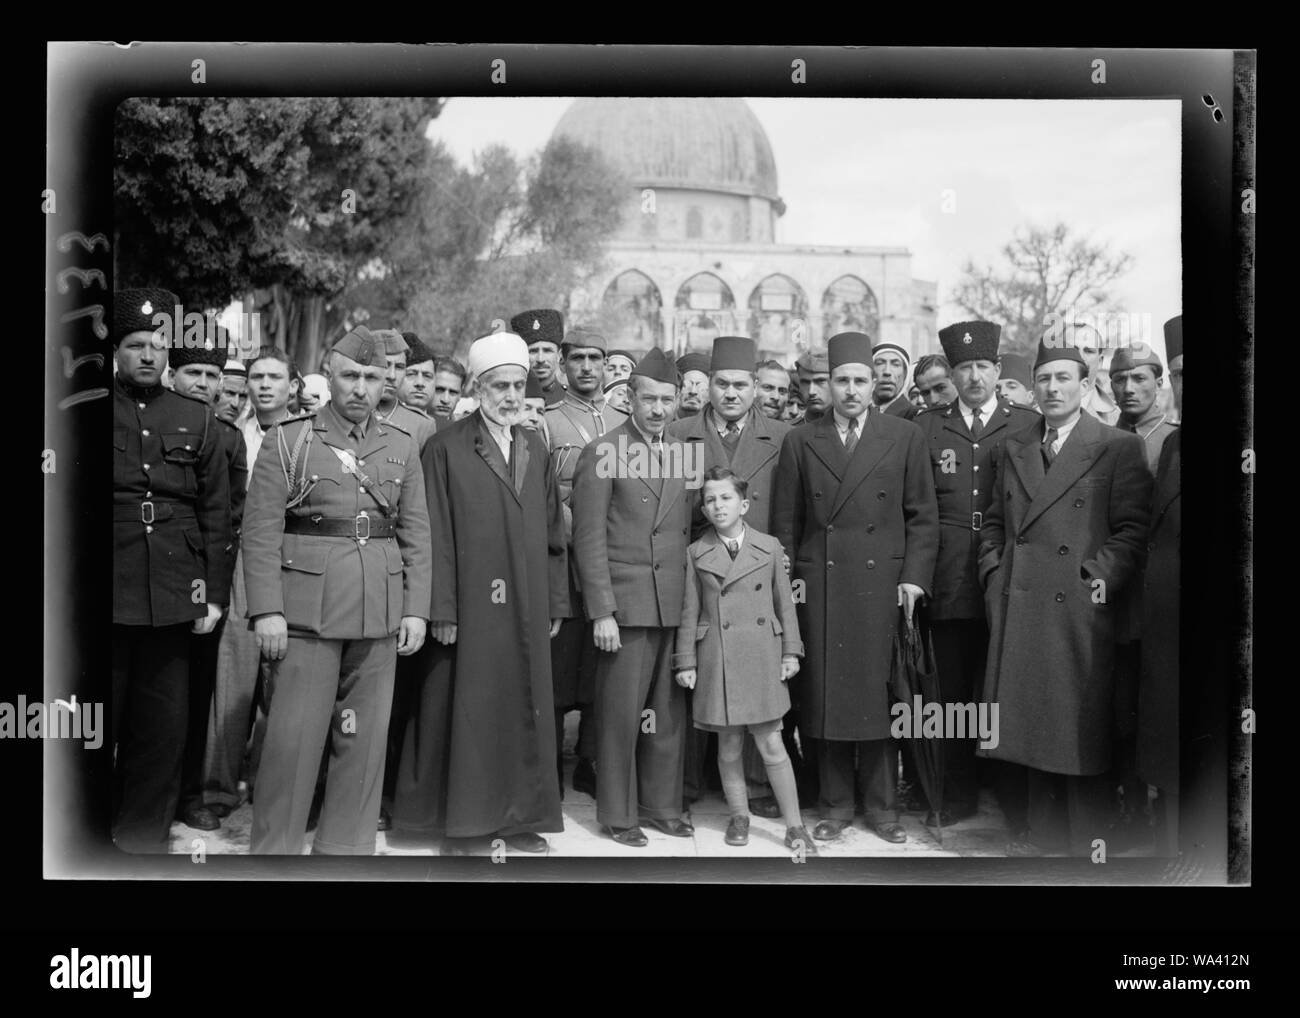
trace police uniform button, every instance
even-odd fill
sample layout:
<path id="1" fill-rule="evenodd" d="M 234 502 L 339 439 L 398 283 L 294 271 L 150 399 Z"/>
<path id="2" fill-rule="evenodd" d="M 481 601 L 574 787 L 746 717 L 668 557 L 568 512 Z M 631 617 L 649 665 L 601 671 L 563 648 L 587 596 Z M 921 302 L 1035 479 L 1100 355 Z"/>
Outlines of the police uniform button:
<path id="1" fill-rule="evenodd" d="M 140 410 L 142 410 L 146 409 L 146 404 L 142 403 L 139 403 L 138 406 Z"/>
<path id="2" fill-rule="evenodd" d="M 973 465 L 973 470 L 977 472 L 980 468 L 978 465 Z"/>
<path id="3" fill-rule="evenodd" d="M 142 429 L 141 435 L 144 437 L 148 437 L 150 433 L 148 429 Z"/>
<path id="4" fill-rule="evenodd" d="M 1066 555 L 1068 552 L 1068 546 L 1062 544 L 1058 549 L 1058 554 L 1062 555 Z"/>
<path id="5" fill-rule="evenodd" d="M 976 443 L 972 443 L 972 449 L 977 449 L 979 448 L 979 444 L 977 441 Z"/>
<path id="6" fill-rule="evenodd" d="M 979 493 L 978 489 L 973 489 L 972 494 L 977 497 Z"/>
<path id="7" fill-rule="evenodd" d="M 358 464 L 359 466 L 363 466 L 365 465 L 365 461 L 363 460 L 358 460 Z"/>
<path id="8" fill-rule="evenodd" d="M 875 564 L 874 560 L 868 560 L 866 564 L 866 569 L 874 569 L 876 564 Z"/>
<path id="9" fill-rule="evenodd" d="M 319 475 L 316 474 L 312 474 L 310 480 L 314 482 L 319 481 Z"/>
<path id="10" fill-rule="evenodd" d="M 151 491 L 147 491 L 144 498 L 148 499 L 152 498 L 152 493 Z"/>
<path id="11" fill-rule="evenodd" d="M 832 533 L 834 530 L 834 526 L 832 525 L 828 525 L 826 529 L 828 533 Z"/>
<path id="12" fill-rule="evenodd" d="M 366 489 L 363 487 L 359 487 L 359 493 L 363 495 L 366 494 Z"/>
<path id="13" fill-rule="evenodd" d="M 1055 596 L 1055 601 L 1059 603 L 1064 602 L 1065 598 L 1065 594 L 1062 592 L 1058 592 Z"/>
<path id="14" fill-rule="evenodd" d="M 146 471 L 150 470 L 150 465 L 146 463 L 142 465 L 142 469 Z"/>
<path id="15" fill-rule="evenodd" d="M 826 564 L 827 568 L 833 567 L 834 563 L 833 561 L 829 560 L 828 560 Z"/>
<path id="16" fill-rule="evenodd" d="M 146 525 L 146 533 L 149 534 L 153 532 L 153 526 L 149 525 Z"/>
<path id="17" fill-rule="evenodd" d="M 187 451 L 191 451 L 192 450 L 192 446 L 188 444 L 184 447 Z"/>

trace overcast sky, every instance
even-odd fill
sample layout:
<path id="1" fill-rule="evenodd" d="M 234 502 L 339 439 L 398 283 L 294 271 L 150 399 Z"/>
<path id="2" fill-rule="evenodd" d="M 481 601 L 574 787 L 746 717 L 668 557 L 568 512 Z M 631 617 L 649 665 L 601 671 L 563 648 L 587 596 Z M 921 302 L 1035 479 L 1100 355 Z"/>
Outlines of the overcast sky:
<path id="1" fill-rule="evenodd" d="M 1048 225 L 1062 219 L 1072 229 L 1134 255 L 1136 265 L 1115 292 L 1129 312 L 1151 313 L 1158 348 L 1160 323 L 1181 312 L 1179 102 L 1175 100 L 1032 101 L 897 99 L 758 99 L 747 99 L 770 139 L 787 212 L 777 223 L 780 243 L 905 246 L 913 252 L 913 276 L 939 283 L 939 326 L 962 316 L 949 299 L 965 258 L 991 262 L 1017 226 L 1027 222 Z M 543 147 L 571 98 L 465 98 L 450 100 L 428 130 L 464 162 L 489 143 L 501 142 L 523 155 Z M 956 214 L 940 211 L 944 189 L 956 191 Z"/>

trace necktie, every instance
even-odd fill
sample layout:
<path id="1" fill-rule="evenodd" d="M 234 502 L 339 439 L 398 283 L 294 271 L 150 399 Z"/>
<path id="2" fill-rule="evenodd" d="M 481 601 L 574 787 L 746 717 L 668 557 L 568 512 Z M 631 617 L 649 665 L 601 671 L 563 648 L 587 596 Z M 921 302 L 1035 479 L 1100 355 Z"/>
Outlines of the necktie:
<path id="1" fill-rule="evenodd" d="M 1059 433 L 1055 427 L 1049 427 L 1043 443 L 1042 450 L 1045 467 L 1050 467 L 1056 456 L 1056 452 L 1052 448 L 1058 437 Z"/>
<path id="2" fill-rule="evenodd" d="M 739 549 L 739 545 L 737 541 L 733 539 L 728 539 L 726 543 L 728 551 L 732 560 L 736 559 Z"/>
<path id="3" fill-rule="evenodd" d="M 845 439 L 845 447 L 849 454 L 851 455 L 856 446 L 858 439 L 857 429 L 858 427 L 858 418 L 851 418 L 849 424 Z"/>
<path id="4" fill-rule="evenodd" d="M 740 431 L 735 421 L 733 421 L 727 423 L 725 433 L 722 437 L 722 443 L 728 452 L 729 456 L 734 453 L 738 445 L 740 435 Z"/>
<path id="5" fill-rule="evenodd" d="M 978 439 L 982 432 L 984 426 L 980 416 L 981 410 L 977 407 L 972 410 L 972 419 L 971 432 L 974 437 Z"/>
<path id="6" fill-rule="evenodd" d="M 349 432 L 349 437 L 352 438 L 359 446 L 364 438 L 363 437 L 360 425 L 354 425 Z"/>

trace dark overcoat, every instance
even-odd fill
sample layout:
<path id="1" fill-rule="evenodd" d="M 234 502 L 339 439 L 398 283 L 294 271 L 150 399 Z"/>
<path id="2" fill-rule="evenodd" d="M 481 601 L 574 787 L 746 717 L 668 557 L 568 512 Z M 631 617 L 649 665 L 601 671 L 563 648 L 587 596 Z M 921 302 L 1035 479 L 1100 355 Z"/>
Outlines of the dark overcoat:
<path id="1" fill-rule="evenodd" d="M 547 449 L 539 434 L 514 426 L 511 473 L 478 411 L 438 431 L 427 443 L 422 457 L 429 508 L 433 559 L 433 590 L 430 621 L 457 624 L 457 642 L 446 647 L 429 638 L 427 682 L 451 682 L 447 717 L 419 716 L 414 722 L 416 739 L 446 738 L 445 770 L 436 784 L 446 791 L 440 826 L 449 837 L 475 837 L 501 831 L 555 832 L 563 830 L 559 789 L 555 779 L 556 754 L 549 631 L 551 619 L 567 616 L 567 563 L 559 494 Z"/>
<path id="2" fill-rule="evenodd" d="M 770 520 L 772 479 L 778 460 L 781 444 L 792 426 L 766 417 L 753 407 L 749 412 L 733 457 L 730 462 L 716 427 L 717 419 L 711 406 L 702 413 L 673 422 L 668 428 L 669 434 L 699 449 L 690 461 L 705 471 L 715 466 L 727 467 L 747 482 L 750 508 L 745 518 L 748 525 L 764 533 L 770 533 Z M 691 531 L 692 541 L 701 537 L 712 527 L 702 511 L 703 485 L 691 491 L 693 505 Z"/>
<path id="3" fill-rule="evenodd" d="M 1000 459 L 997 490 L 982 532 L 979 567 L 991 631 L 983 699 L 999 704 L 999 744 L 978 754 L 1058 774 L 1093 775 L 1107 771 L 1112 759 L 1116 600 L 1141 566 L 1149 516 L 1151 482 L 1140 438 L 1105 425 L 1084 411 L 1047 471 L 1040 450 L 1046 422 L 1041 420 L 1005 440 Z"/>
<path id="4" fill-rule="evenodd" d="M 814 738 L 844 741 L 888 739 L 890 724 L 888 683 L 893 639 L 899 613 L 897 587 L 905 581 L 931 592 L 939 540 L 937 508 L 933 479 L 922 433 L 916 424 L 882 412 L 862 416 L 862 435 L 850 458 L 836 431 L 833 412 L 815 422 L 793 428 L 783 445 L 774 481 L 773 532 L 791 559 L 800 630 L 806 647 L 806 660 L 798 677 L 802 730 Z"/>
<path id="5" fill-rule="evenodd" d="M 715 727 L 757 724 L 781 719 L 790 708 L 790 698 L 782 674 L 781 656 L 804 656 L 790 584 L 782 562 L 782 547 L 775 538 L 750 527 L 734 561 L 712 527 L 688 549 L 685 599 L 673 660 L 674 671 L 691 668 L 698 670 L 693 699 L 693 717 L 697 724 Z"/>
<path id="6" fill-rule="evenodd" d="M 1176 794 L 1179 784 L 1179 619 L 1181 503 L 1181 429 L 1177 430 L 1164 442 L 1156 474 L 1143 597 L 1144 616 L 1138 715 L 1137 772 L 1145 781 Z"/>

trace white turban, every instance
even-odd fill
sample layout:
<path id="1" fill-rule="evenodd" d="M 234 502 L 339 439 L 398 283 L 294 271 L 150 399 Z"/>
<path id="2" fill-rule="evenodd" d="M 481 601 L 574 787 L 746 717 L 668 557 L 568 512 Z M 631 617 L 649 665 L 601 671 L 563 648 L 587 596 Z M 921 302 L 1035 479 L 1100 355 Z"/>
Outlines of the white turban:
<path id="1" fill-rule="evenodd" d="M 474 341 L 469 349 L 468 362 L 469 375 L 479 379 L 485 372 L 504 365 L 517 365 L 527 371 L 530 365 L 527 345 L 521 337 L 514 333 L 500 332 L 483 337 Z"/>

